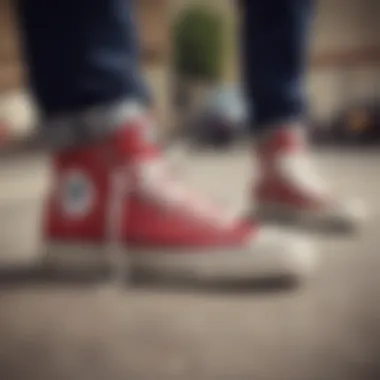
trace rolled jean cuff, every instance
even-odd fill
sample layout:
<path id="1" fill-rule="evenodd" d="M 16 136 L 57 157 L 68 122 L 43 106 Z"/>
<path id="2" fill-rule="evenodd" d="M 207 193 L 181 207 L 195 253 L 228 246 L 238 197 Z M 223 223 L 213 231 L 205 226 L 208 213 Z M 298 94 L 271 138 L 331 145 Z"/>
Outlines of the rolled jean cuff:
<path id="1" fill-rule="evenodd" d="M 53 116 L 41 121 L 39 128 L 40 141 L 47 147 L 51 149 L 63 149 L 98 141 L 110 135 L 115 131 L 123 127 L 128 120 L 138 118 L 147 113 L 147 107 L 142 102 L 134 99 L 125 99 L 115 102 L 99 105 L 80 111 Z"/>

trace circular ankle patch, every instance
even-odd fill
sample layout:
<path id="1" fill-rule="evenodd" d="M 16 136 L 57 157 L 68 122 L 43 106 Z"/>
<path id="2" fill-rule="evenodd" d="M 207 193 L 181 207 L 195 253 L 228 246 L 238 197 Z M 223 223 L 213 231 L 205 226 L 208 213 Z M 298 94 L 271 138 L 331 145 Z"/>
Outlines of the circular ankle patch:
<path id="1" fill-rule="evenodd" d="M 95 190 L 92 182 L 86 174 L 78 170 L 70 170 L 63 175 L 61 182 L 61 205 L 64 212 L 67 216 L 79 218 L 87 215 L 93 207 L 95 196 Z"/>

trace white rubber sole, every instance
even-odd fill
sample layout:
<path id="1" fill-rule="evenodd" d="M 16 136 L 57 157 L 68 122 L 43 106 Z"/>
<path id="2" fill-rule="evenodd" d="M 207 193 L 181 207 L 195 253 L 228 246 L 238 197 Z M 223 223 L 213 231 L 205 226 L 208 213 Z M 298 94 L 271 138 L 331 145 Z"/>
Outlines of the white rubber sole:
<path id="1" fill-rule="evenodd" d="M 225 250 L 218 252 L 213 251 L 197 252 L 187 252 L 151 250 L 137 250 L 120 247 L 116 249 L 83 244 L 50 243 L 47 247 L 44 261 L 45 265 L 67 269 L 72 268 L 76 269 L 81 268 L 87 270 L 93 268 L 105 267 L 111 269 L 116 278 L 127 278 L 129 273 L 141 273 L 153 276 L 207 281 L 266 280 L 282 278 L 298 280 L 308 277 L 314 268 L 314 252 L 310 252 L 308 247 L 299 244 L 296 252 L 291 252 L 292 247 L 283 247 L 283 259 L 278 260 L 278 255 L 267 254 L 264 249 L 258 249 L 257 254 L 249 252 Z"/>

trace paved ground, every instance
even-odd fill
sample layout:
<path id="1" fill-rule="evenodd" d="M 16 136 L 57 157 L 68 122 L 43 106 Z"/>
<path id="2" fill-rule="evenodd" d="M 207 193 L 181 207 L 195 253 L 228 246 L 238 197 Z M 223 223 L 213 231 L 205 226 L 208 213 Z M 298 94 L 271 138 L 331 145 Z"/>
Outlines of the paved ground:
<path id="1" fill-rule="evenodd" d="M 369 206 L 372 216 L 361 234 L 350 238 L 314 237 L 320 246 L 322 263 L 316 278 L 304 287 L 290 290 L 246 288 L 225 290 L 193 289 L 148 285 L 130 286 L 116 292 L 91 283 L 70 283 L 66 281 L 37 279 L 26 276 L 2 276 L 0 283 L 0 378 L 6 380 L 141 380 L 179 379 L 204 380 L 364 380 L 380 378 L 380 275 L 379 237 L 380 207 L 378 200 L 380 189 L 380 153 L 361 152 L 338 153 L 318 153 L 318 158 L 333 183 L 347 195 L 363 198 Z M 38 200 L 48 181 L 47 171 L 42 159 L 26 159 L 18 163 L 0 163 L 0 241 L 2 262 L 15 260 L 19 262 L 36 259 L 37 245 Z M 249 158 L 241 152 L 232 152 L 224 156 L 207 155 L 189 158 L 180 164 L 188 179 L 236 207 L 243 207 L 241 195 L 246 189 Z"/>

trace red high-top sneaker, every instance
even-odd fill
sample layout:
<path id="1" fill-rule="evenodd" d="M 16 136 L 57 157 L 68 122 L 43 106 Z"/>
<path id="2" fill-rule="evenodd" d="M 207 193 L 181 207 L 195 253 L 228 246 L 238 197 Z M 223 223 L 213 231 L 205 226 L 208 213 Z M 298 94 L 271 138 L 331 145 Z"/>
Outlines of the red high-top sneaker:
<path id="1" fill-rule="evenodd" d="M 47 209 L 45 233 L 51 250 L 59 250 L 63 255 L 102 252 L 106 254 L 105 250 L 121 249 L 127 257 L 132 269 L 146 270 L 163 275 L 187 276 L 203 279 L 255 279 L 282 276 L 299 277 L 308 274 L 313 265 L 314 255 L 312 248 L 308 242 L 296 236 L 291 236 L 272 228 L 264 228 L 255 223 L 234 218 L 190 192 L 170 176 L 165 167 L 162 156 L 152 139 L 151 123 L 146 117 L 138 116 L 130 119 L 107 141 L 90 146 L 61 152 L 54 159 L 55 187 L 52 192 Z"/>
<path id="2" fill-rule="evenodd" d="M 345 202 L 338 198 L 334 198 L 321 179 L 312 164 L 308 150 L 305 134 L 301 129 L 293 128 L 279 129 L 267 139 L 259 144 L 257 151 L 261 173 L 254 195 L 256 203 L 254 216 L 267 221 L 293 223 L 303 227 L 318 228 L 336 230 L 351 230 L 358 226 L 364 217 L 362 206 L 352 202 Z"/>

